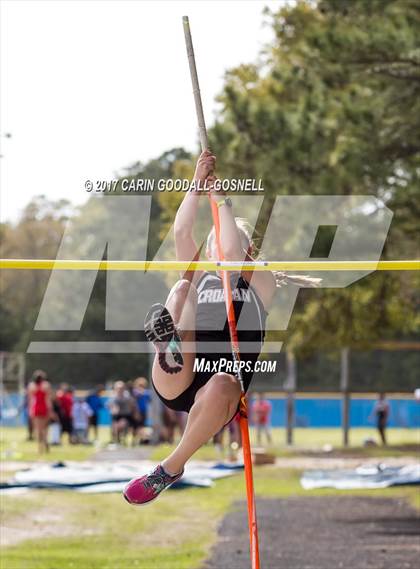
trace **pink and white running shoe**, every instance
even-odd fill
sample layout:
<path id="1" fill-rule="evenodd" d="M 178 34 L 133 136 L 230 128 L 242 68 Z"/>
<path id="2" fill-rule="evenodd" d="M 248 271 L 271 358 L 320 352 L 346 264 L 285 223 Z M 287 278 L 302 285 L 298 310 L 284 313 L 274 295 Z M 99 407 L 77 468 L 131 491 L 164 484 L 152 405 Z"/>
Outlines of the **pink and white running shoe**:
<path id="1" fill-rule="evenodd" d="M 179 474 L 172 476 L 165 472 L 164 468 L 159 464 L 151 473 L 132 480 L 128 483 L 123 492 L 124 497 L 131 505 L 140 505 L 148 503 L 156 499 L 162 491 L 167 489 L 175 482 L 182 477 L 184 470 L 182 470 Z"/>

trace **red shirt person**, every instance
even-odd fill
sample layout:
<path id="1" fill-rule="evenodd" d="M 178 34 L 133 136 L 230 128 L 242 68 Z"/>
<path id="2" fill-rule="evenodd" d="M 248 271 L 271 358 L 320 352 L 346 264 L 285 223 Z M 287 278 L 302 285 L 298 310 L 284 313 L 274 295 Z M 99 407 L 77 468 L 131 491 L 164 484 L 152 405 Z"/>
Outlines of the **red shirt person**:
<path id="1" fill-rule="evenodd" d="M 272 444 L 272 439 L 270 429 L 272 406 L 271 402 L 265 398 L 263 393 L 256 394 L 256 399 L 253 403 L 251 409 L 253 423 L 256 427 L 257 431 L 257 443 L 261 445 L 262 435 L 264 433 L 269 444 Z"/>
<path id="2" fill-rule="evenodd" d="M 28 403 L 29 415 L 32 421 L 36 437 L 39 447 L 39 453 L 48 452 L 48 425 L 51 413 L 51 390 L 46 373 L 41 370 L 38 370 L 33 373 L 32 379 L 28 386 Z"/>
<path id="3" fill-rule="evenodd" d="M 73 398 L 73 390 L 65 383 L 60 385 L 60 389 L 57 391 L 56 398 L 60 406 L 61 414 L 60 412 L 61 429 L 62 433 L 67 433 L 70 441 L 72 436 L 73 430 L 72 420 Z"/>

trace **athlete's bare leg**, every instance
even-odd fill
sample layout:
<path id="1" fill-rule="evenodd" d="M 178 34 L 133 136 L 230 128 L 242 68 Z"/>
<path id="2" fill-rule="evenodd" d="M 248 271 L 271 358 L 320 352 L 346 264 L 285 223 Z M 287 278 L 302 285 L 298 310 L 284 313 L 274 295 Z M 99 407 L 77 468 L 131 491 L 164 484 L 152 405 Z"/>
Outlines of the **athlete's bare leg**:
<path id="1" fill-rule="evenodd" d="M 131 504 L 144 504 L 155 500 L 163 490 L 175 483 L 183 475 L 185 462 L 227 423 L 232 419 L 236 412 L 240 396 L 240 387 L 238 381 L 231 375 L 224 373 L 217 373 L 196 393 L 195 401 L 190 410 L 185 431 L 180 442 L 177 447 L 162 464 L 158 465 L 152 472 L 130 481 L 124 489 L 123 496 Z"/>
<path id="2" fill-rule="evenodd" d="M 48 451 L 48 417 L 34 417 L 33 420 L 34 428 L 36 436 L 36 439 L 38 443 L 38 450 L 39 454 L 43 454 L 43 453 Z"/>
<path id="3" fill-rule="evenodd" d="M 192 382 L 194 377 L 193 368 L 195 356 L 195 332 L 196 320 L 197 292 L 195 286 L 184 278 L 176 283 L 169 293 L 165 306 L 169 311 L 180 334 L 182 342 L 188 342 L 188 350 L 182 350 L 184 361 L 182 369 L 177 373 L 169 374 L 162 369 L 159 364 L 157 355 L 155 356 L 152 371 L 153 382 L 161 395 L 166 399 L 174 399 L 187 389 Z"/>
<path id="4" fill-rule="evenodd" d="M 177 447 L 162 464 L 167 474 L 176 474 L 182 471 L 187 460 L 204 444 L 232 419 L 236 412 L 241 392 L 239 382 L 231 375 L 224 373 L 217 373 L 197 392 L 194 403 L 189 413 L 186 428 L 180 442 Z"/>

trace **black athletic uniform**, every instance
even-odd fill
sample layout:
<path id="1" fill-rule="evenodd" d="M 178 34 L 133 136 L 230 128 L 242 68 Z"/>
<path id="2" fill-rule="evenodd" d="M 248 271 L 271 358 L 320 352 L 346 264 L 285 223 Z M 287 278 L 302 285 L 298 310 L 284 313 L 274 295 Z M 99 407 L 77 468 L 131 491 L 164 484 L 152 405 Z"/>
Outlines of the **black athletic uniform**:
<path id="1" fill-rule="evenodd" d="M 221 277 L 213 273 L 204 272 L 197 284 L 198 300 L 196 319 L 196 341 L 197 345 L 196 364 L 201 363 L 201 369 L 195 372 L 194 378 L 190 386 L 176 398 L 168 400 L 163 397 L 156 391 L 160 399 L 170 408 L 177 411 L 184 411 L 189 412 L 194 402 L 195 395 L 200 388 L 206 384 L 215 373 L 212 362 L 219 363 L 222 357 L 232 363 L 233 359 L 230 348 L 230 334 L 227 320 L 223 286 Z M 254 362 L 258 359 L 263 343 L 265 334 L 266 312 L 262 302 L 253 288 L 239 273 L 230 273 L 232 295 L 237 325 L 241 361 L 248 363 L 248 368 L 242 369 L 242 374 L 245 390 L 247 390 L 252 379 Z M 222 349 L 216 353 L 205 347 L 211 343 Z M 229 369 L 219 370 L 236 375 Z"/>

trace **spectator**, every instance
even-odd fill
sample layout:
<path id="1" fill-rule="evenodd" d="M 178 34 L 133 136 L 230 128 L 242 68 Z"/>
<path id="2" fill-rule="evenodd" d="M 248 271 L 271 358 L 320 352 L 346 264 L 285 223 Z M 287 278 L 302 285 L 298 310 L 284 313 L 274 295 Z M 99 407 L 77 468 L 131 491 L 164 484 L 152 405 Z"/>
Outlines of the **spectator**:
<path id="1" fill-rule="evenodd" d="M 229 460 L 232 462 L 237 462 L 238 458 L 238 453 L 242 447 L 242 441 L 240 427 L 240 416 L 239 411 L 228 425 L 229 439 Z"/>
<path id="2" fill-rule="evenodd" d="M 219 432 L 214 435 L 213 440 L 213 444 L 216 450 L 217 454 L 220 459 L 224 459 L 224 446 L 223 442 L 224 438 L 225 427 L 222 427 L 222 428 Z"/>
<path id="3" fill-rule="evenodd" d="M 25 391 L 23 400 L 19 410 L 23 411 L 24 417 L 26 423 L 28 435 L 26 441 L 34 441 L 33 432 L 33 428 L 32 419 L 30 415 L 29 408 L 29 383 L 25 386 Z"/>
<path id="4" fill-rule="evenodd" d="M 81 398 L 77 397 L 73 403 L 72 409 L 73 431 L 73 442 L 80 444 L 88 444 L 88 437 L 89 421 L 93 413 L 91 408 L 87 402 Z"/>
<path id="5" fill-rule="evenodd" d="M 129 428 L 132 424 L 134 414 L 136 410 L 136 403 L 134 399 L 126 389 L 123 381 L 116 381 L 114 385 L 114 393 L 109 403 L 112 420 L 112 436 L 113 442 L 119 443 L 124 440 Z"/>
<path id="6" fill-rule="evenodd" d="M 371 415 L 375 415 L 377 428 L 383 445 L 386 446 L 387 443 L 386 438 L 386 430 L 390 412 L 390 406 L 386 398 L 385 393 L 379 393 L 377 402 L 376 402 Z"/>
<path id="7" fill-rule="evenodd" d="M 143 377 L 138 377 L 134 382 L 134 388 L 133 393 L 136 400 L 139 414 L 139 420 L 137 426 L 137 430 L 140 431 L 139 435 L 141 440 L 141 431 L 146 427 L 148 419 L 149 411 L 149 407 L 151 403 L 151 393 L 148 387 L 148 383 L 147 379 Z"/>
<path id="8" fill-rule="evenodd" d="M 39 453 L 48 452 L 48 424 L 52 409 L 51 404 L 51 390 L 50 385 L 47 379 L 46 373 L 40 370 L 34 372 L 31 382 L 28 387 L 29 414 L 32 420 L 33 428 L 38 445 Z"/>
<path id="9" fill-rule="evenodd" d="M 62 383 L 59 390 L 57 392 L 57 399 L 59 403 L 61 411 L 60 415 L 61 423 L 61 433 L 67 433 L 69 442 L 72 442 L 72 431 L 73 433 L 72 418 L 73 394 L 73 390 L 67 383 Z"/>
<path id="10" fill-rule="evenodd" d="M 172 445 L 175 441 L 175 432 L 178 427 L 180 439 L 185 429 L 186 419 L 186 413 L 181 411 L 175 411 L 165 406 L 164 406 L 162 410 L 162 422 L 161 441 Z"/>
<path id="11" fill-rule="evenodd" d="M 61 445 L 61 407 L 56 395 L 52 390 L 51 396 L 52 404 L 52 411 L 50 419 L 50 445 Z"/>
<path id="12" fill-rule="evenodd" d="M 90 408 L 92 412 L 89 422 L 89 426 L 93 429 L 94 433 L 94 440 L 98 440 L 98 432 L 99 414 L 100 410 L 104 408 L 103 399 L 102 401 L 101 395 L 104 389 L 103 385 L 97 385 L 93 391 L 87 396 L 86 401 Z"/>
<path id="13" fill-rule="evenodd" d="M 127 431 L 131 431 L 132 437 L 132 446 L 138 445 L 138 440 L 141 427 L 141 415 L 136 402 L 136 391 L 135 386 L 133 380 L 128 380 L 125 384 L 126 391 L 131 398 L 132 402 L 132 407 L 129 419 L 129 423 Z"/>
<path id="14" fill-rule="evenodd" d="M 238 412 L 232 420 L 219 431 L 213 438 L 213 443 L 216 449 L 219 458 L 223 460 L 225 457 L 225 445 L 224 443 L 225 435 L 227 432 L 228 438 L 228 458 L 230 462 L 237 462 L 238 458 L 238 452 L 242 446 L 240 427 L 240 416 Z"/>
<path id="15" fill-rule="evenodd" d="M 174 438 L 176 426 L 176 411 L 172 410 L 165 406 L 162 410 L 162 421 L 161 438 L 161 442 L 172 444 L 174 443 Z"/>
<path id="16" fill-rule="evenodd" d="M 272 444 L 272 439 L 270 429 L 272 406 L 270 402 L 264 397 L 264 393 L 258 393 L 251 407 L 252 421 L 257 430 L 257 444 L 261 446 L 262 440 L 262 434 L 265 433 L 267 444 Z"/>

